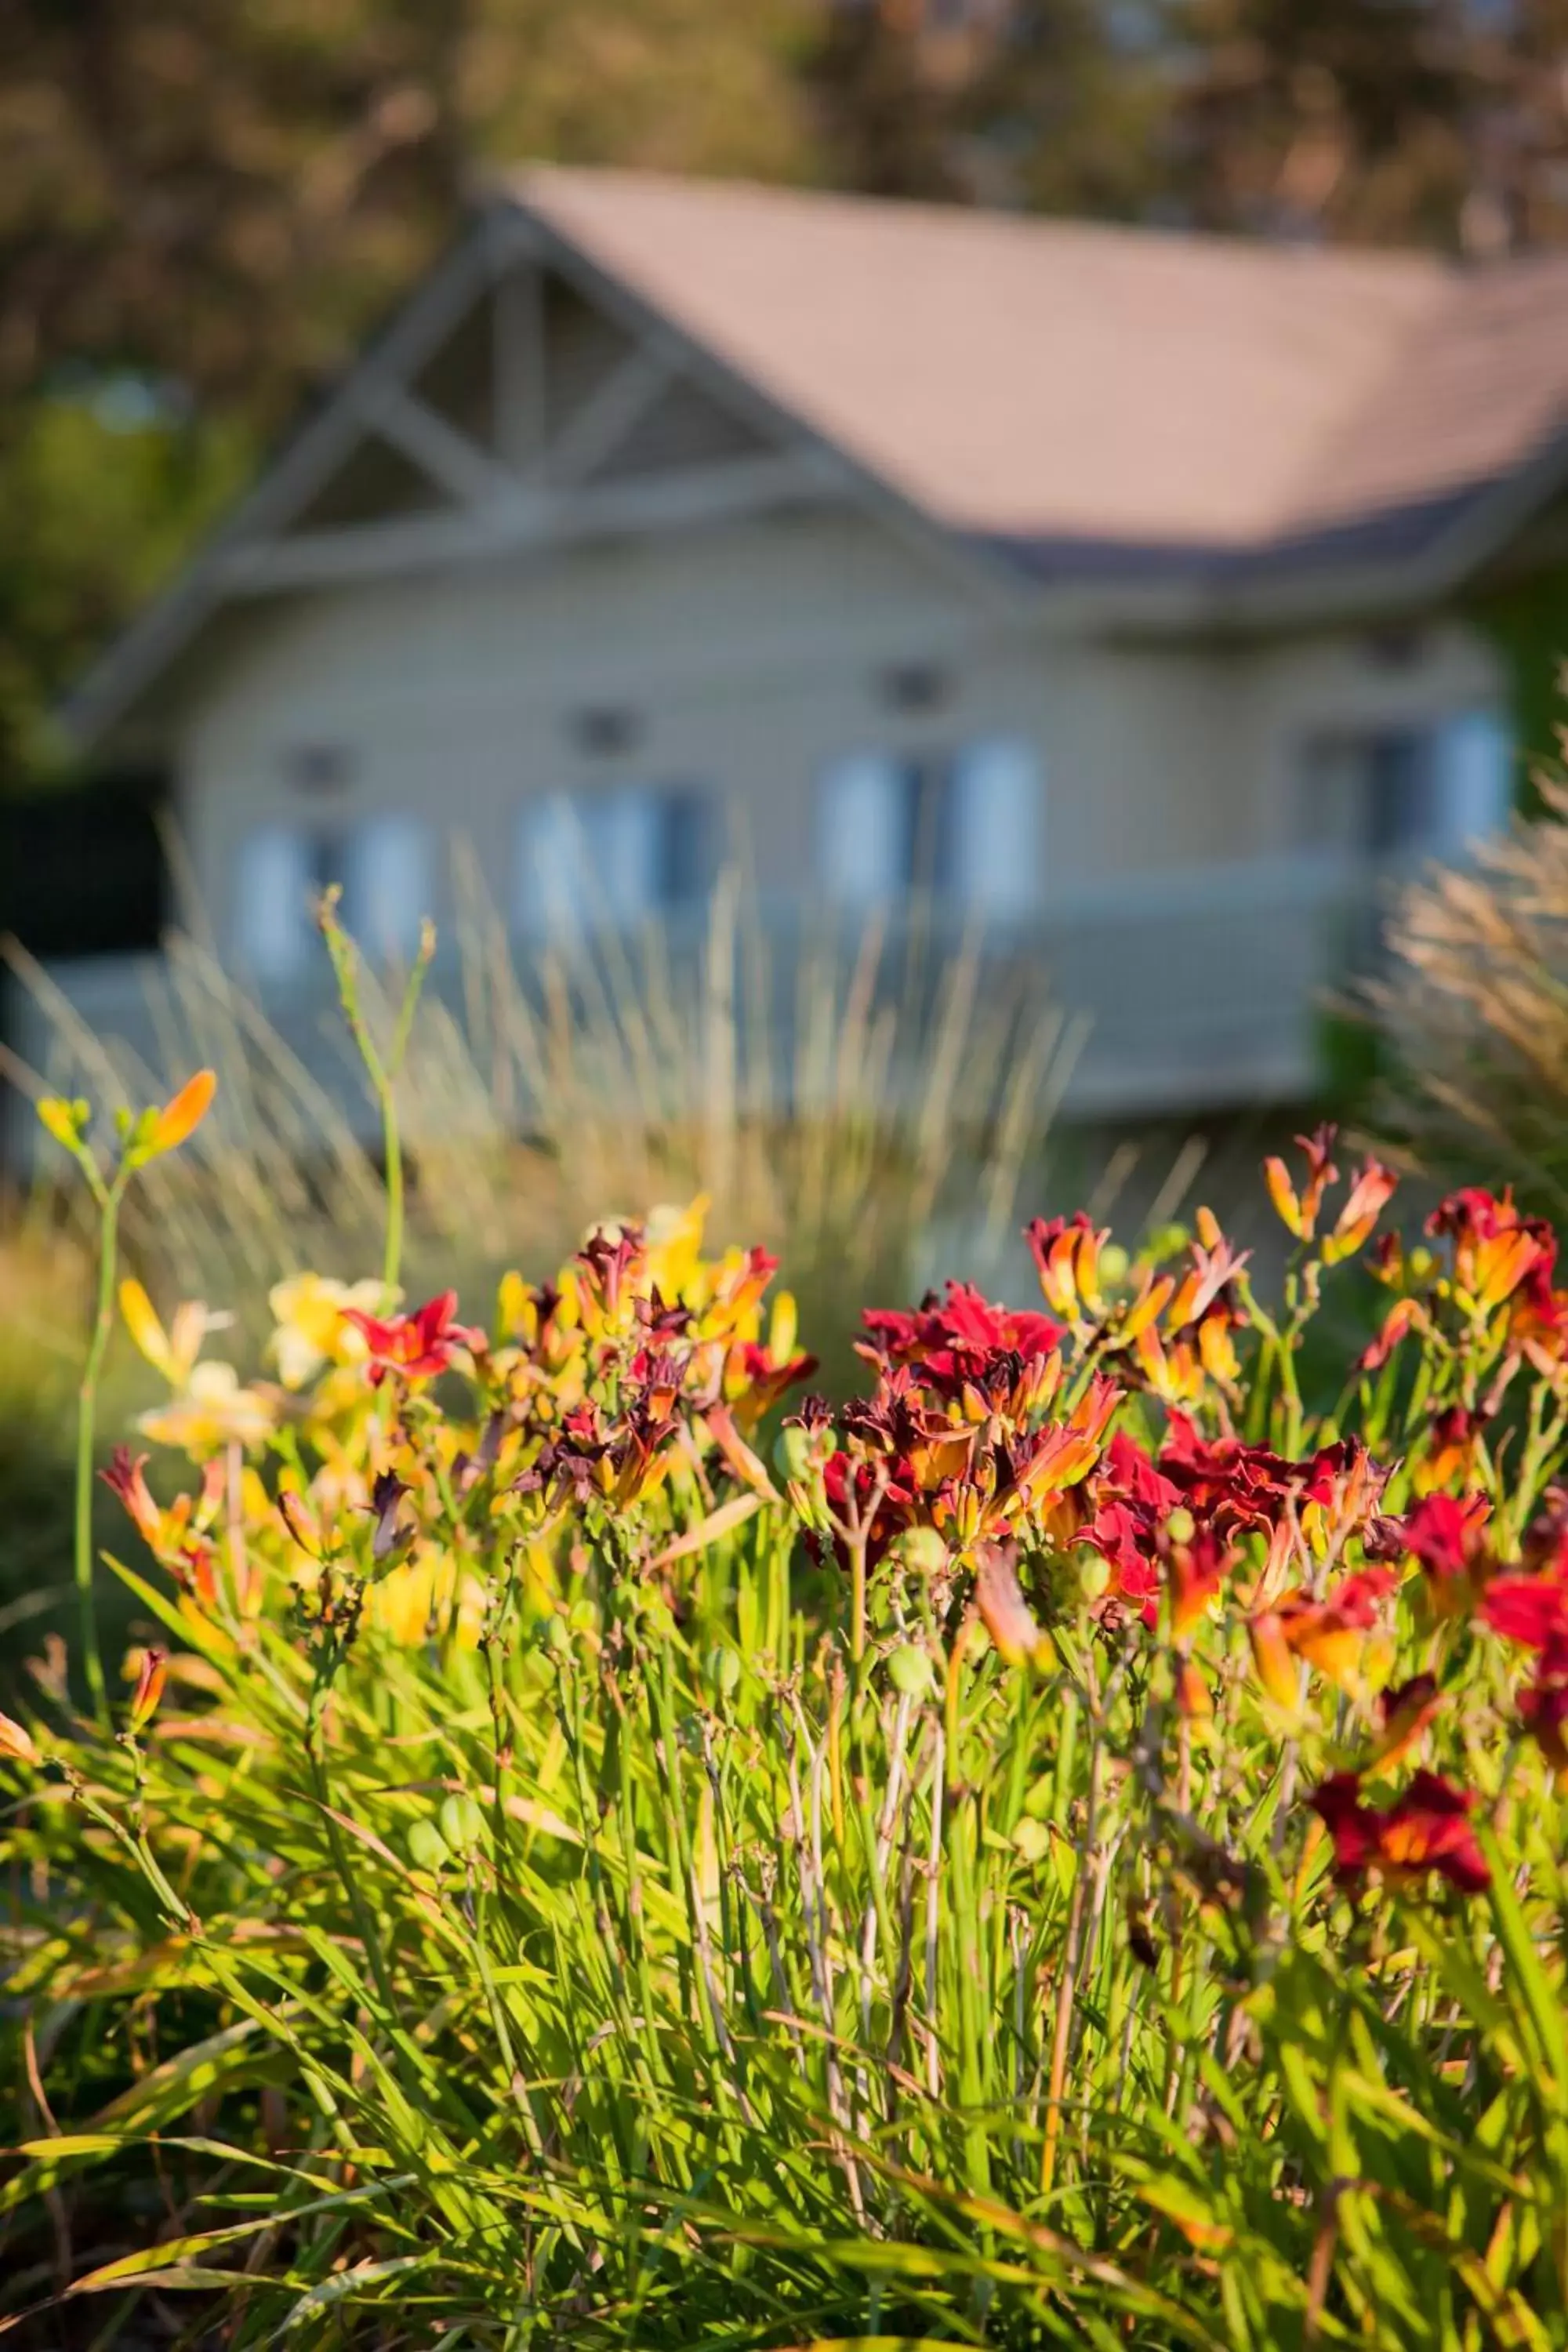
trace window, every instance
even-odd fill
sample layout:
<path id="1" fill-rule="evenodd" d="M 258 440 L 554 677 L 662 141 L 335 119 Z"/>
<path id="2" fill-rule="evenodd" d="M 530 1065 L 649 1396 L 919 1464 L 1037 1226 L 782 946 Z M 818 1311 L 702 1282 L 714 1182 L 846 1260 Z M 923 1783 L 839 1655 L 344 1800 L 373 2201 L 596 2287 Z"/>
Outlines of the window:
<path id="1" fill-rule="evenodd" d="M 1017 740 L 997 738 L 975 743 L 960 753 L 953 764 L 948 794 L 943 865 L 952 894 L 963 906 L 1002 919 L 1026 916 L 1038 901 L 1041 879 L 1042 779 L 1039 762 L 1031 746 Z"/>
<path id="2" fill-rule="evenodd" d="M 329 885 L 342 885 L 342 916 L 345 925 L 373 960 L 407 958 L 417 947 L 420 919 L 426 911 L 429 867 L 428 830 L 418 818 L 390 813 L 351 825 L 289 821 L 259 827 L 241 843 L 237 869 L 236 942 L 239 961 L 258 981 L 278 984 L 294 980 L 309 968 L 315 942 L 315 903 Z"/>
<path id="3" fill-rule="evenodd" d="M 819 868 L 836 900 L 848 909 L 868 910 L 907 894 L 914 887 L 922 781 L 921 766 L 881 752 L 864 752 L 841 760 L 825 775 L 818 803 Z"/>
<path id="4" fill-rule="evenodd" d="M 1004 918 L 1026 913 L 1039 898 L 1042 776 L 1033 747 L 1016 739 L 982 739 L 954 752 L 904 758 L 884 751 L 857 752 L 834 764 L 824 776 L 818 802 L 818 867 L 835 900 L 845 908 L 867 910 L 926 888 L 969 909 Z"/>
<path id="5" fill-rule="evenodd" d="M 1505 827 L 1512 805 L 1514 757 L 1511 736 L 1496 712 L 1479 708 L 1421 727 L 1394 728 L 1321 737 L 1309 745 L 1304 768 L 1303 834 L 1310 845 L 1354 857 L 1395 864 L 1429 856 L 1459 857 L 1472 843 Z"/>
<path id="6" fill-rule="evenodd" d="M 684 786 L 630 786 L 580 793 L 552 793 L 530 800 L 520 812 L 514 911 L 518 927 L 526 933 L 570 940 L 603 923 L 626 928 L 701 899 L 711 879 L 710 802 L 705 792 Z"/>
<path id="7" fill-rule="evenodd" d="M 296 824 L 278 823 L 256 830 L 241 844 L 237 874 L 236 945 L 240 962 L 257 981 L 285 983 L 305 969 L 312 942 L 314 901 L 327 882 L 337 877 L 338 858 L 333 839 Z"/>
<path id="8" fill-rule="evenodd" d="M 416 952 L 422 919 L 429 910 L 430 856 L 427 828 L 422 821 L 407 814 L 383 814 L 353 827 L 342 845 L 338 877 L 344 887 L 341 911 L 345 926 L 373 961 L 406 961 Z"/>

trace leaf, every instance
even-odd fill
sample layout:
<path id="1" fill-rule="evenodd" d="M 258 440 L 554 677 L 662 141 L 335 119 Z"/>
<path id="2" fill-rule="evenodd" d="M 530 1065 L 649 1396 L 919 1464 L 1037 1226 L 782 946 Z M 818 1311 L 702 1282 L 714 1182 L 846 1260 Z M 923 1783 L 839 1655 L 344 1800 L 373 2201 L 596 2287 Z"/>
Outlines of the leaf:
<path id="1" fill-rule="evenodd" d="M 757 1491 L 748 1491 L 732 1497 L 655 1556 L 649 1565 L 658 1570 L 704 1549 L 747 1521 L 762 1507 L 764 1496 Z"/>

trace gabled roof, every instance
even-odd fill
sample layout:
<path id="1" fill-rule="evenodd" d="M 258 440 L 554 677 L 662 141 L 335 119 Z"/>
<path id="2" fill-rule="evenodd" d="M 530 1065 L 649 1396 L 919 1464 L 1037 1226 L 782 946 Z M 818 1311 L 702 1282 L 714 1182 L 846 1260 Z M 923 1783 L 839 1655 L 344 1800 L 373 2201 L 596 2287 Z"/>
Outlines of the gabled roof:
<path id="1" fill-rule="evenodd" d="M 1458 498 L 1490 486 L 1537 458 L 1568 418 L 1568 255 L 1466 267 L 1422 255 L 1324 249 L 614 173 L 535 168 L 507 183 L 519 200 L 597 263 L 944 524 L 970 535 L 1065 550 L 1254 557 L 1421 509 L 1445 513 Z"/>
<path id="2" fill-rule="evenodd" d="M 300 517 L 369 436 L 463 509 L 362 524 L 351 565 L 467 560 L 562 528 L 553 486 L 418 399 L 419 374 L 514 268 L 552 271 L 647 351 L 594 397 L 588 441 L 626 433 L 672 373 L 740 420 L 765 456 L 718 485 L 719 500 L 851 496 L 1006 602 L 1047 594 L 1086 621 L 1182 628 L 1259 625 L 1406 605 L 1453 588 L 1568 484 L 1568 254 L 1470 267 L 1426 256 L 1310 248 L 640 174 L 540 167 L 510 175 L 331 397 L 318 406 L 212 542 L 91 671 L 67 715 L 85 742 L 120 724 L 230 596 L 300 578 Z M 594 530 L 626 513 L 626 488 L 575 519 Z M 334 577 L 335 551 L 317 546 L 318 577 Z"/>

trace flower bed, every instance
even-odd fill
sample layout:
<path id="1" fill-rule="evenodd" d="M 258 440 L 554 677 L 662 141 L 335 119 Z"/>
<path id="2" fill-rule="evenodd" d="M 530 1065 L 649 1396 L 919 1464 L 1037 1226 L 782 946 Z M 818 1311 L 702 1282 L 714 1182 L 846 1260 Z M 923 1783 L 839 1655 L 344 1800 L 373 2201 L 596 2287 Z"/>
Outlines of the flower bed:
<path id="1" fill-rule="evenodd" d="M 251 1378 L 207 1355 L 208 1318 L 121 1292 L 123 1318 L 172 1392 L 110 1474 L 130 1516 L 123 1578 L 158 1633 L 132 1662 L 128 1698 L 83 1714 L 47 1674 L 35 1720 L 3 1725 L 12 1900 L 5 2027 L 26 2129 L 5 2187 L 7 2305 L 62 2342 L 75 2310 L 184 2314 L 194 2342 L 518 2347 L 551 2334 L 605 2344 L 1559 2345 L 1568 2332 L 1568 2044 L 1563 2004 L 1568 1600 L 1568 1310 L 1551 1230 L 1486 1192 L 1455 1194 L 1415 1243 L 1384 1233 L 1394 1180 L 1371 1160 L 1341 1183 L 1326 1131 L 1267 1176 L 1294 1246 L 1281 1299 L 1267 1307 L 1214 1221 L 1131 1260 L 1082 1217 L 1031 1228 L 1042 1305 L 1014 1312 L 962 1287 L 864 1320 L 865 1395 L 837 1411 L 812 1399 L 791 1305 L 759 1251 L 703 1255 L 700 1209 L 595 1234 L 545 1289 L 509 1277 L 482 1327 L 444 1296 L 407 1311 L 395 1283 L 283 1285 L 268 1360 Z M 1342 1281 L 1364 1324 L 1337 1388 L 1303 1380 L 1326 1287 Z"/>

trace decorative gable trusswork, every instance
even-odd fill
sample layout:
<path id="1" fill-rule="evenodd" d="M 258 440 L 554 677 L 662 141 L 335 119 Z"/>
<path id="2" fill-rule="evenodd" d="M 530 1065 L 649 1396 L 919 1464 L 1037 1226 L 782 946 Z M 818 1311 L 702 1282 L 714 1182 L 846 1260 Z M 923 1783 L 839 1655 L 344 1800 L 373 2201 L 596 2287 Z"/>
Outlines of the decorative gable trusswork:
<path id="1" fill-rule="evenodd" d="M 227 585 L 250 591 L 309 585 L 423 563 L 453 563 L 526 546 L 658 528 L 823 494 L 825 475 L 804 444 L 763 425 L 694 378 L 685 358 L 632 322 L 616 319 L 527 245 L 526 230 L 493 222 L 485 236 L 448 257 L 448 304 L 431 306 L 428 353 L 411 362 L 394 352 L 373 353 L 342 394 L 342 449 L 321 453 L 315 480 L 272 524 L 233 551 L 225 567 Z"/>
<path id="2" fill-rule="evenodd" d="M 499 558 L 510 552 L 692 526 L 844 495 L 846 468 L 826 450 L 630 302 L 573 281 L 570 265 L 513 206 L 489 212 L 455 245 L 317 415 L 307 422 L 199 562 L 125 636 L 85 684 L 72 714 L 84 736 L 108 729 L 223 604 L 237 599 Z"/>
<path id="3" fill-rule="evenodd" d="M 1315 250 L 643 175 L 545 169 L 505 182 L 196 562 L 90 674 L 68 716 L 89 743 L 137 713 L 220 608 L 237 600 L 551 550 L 594 539 L 677 531 L 826 499 L 852 503 L 994 613 L 1054 615 L 1074 628 L 1214 635 L 1372 616 L 1442 598 L 1496 562 L 1568 487 L 1568 263 L 1552 257 L 1463 271 L 1429 256 Z"/>

